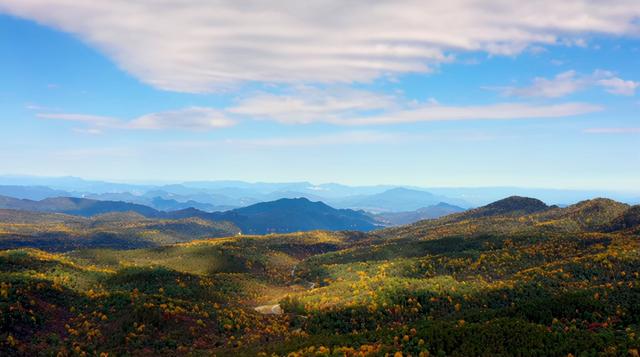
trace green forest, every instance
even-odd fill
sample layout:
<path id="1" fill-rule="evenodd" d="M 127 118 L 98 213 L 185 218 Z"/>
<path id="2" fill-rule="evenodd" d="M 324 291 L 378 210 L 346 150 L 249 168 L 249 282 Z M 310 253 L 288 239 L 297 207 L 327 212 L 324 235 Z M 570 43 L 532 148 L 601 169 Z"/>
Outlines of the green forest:
<path id="1" fill-rule="evenodd" d="M 127 237 L 122 246 L 96 247 L 81 242 L 106 229 L 104 220 L 40 214 L 34 217 L 15 211 L 4 210 L 0 222 L 0 240 L 10 240 L 12 245 L 0 252 L 0 355 L 13 356 L 388 356 L 631 356 L 640 356 L 640 209 L 606 199 L 588 200 L 565 208 L 549 207 L 534 199 L 511 197 L 480 208 L 405 226 L 376 230 L 368 233 L 319 231 L 255 236 L 235 234 L 229 227 L 197 220 L 169 221 L 112 217 L 108 225 L 111 236 Z M 55 249 L 41 241 L 53 236 L 70 249 Z M 229 237 L 215 237 L 229 229 Z"/>

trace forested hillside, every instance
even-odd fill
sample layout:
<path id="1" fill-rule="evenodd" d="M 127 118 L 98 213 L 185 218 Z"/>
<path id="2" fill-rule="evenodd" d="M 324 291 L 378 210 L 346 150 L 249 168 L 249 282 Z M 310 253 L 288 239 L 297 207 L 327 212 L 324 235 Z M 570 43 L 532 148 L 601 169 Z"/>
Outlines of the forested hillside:
<path id="1" fill-rule="evenodd" d="M 81 248 L 104 248 L 125 249 L 149 247 L 194 240 L 199 238 L 233 236 L 241 231 L 230 222 L 205 220 L 195 217 L 176 219 L 152 219 L 133 212 L 117 212 L 98 215 L 89 218 L 64 214 L 9 210 L 0 209 L 0 249 L 30 247 L 50 251 L 66 251 Z"/>
<path id="2" fill-rule="evenodd" d="M 640 246 L 638 208 L 603 199 L 589 200 L 565 208 L 549 207 L 536 200 L 514 197 L 471 211 L 401 227 L 369 232 L 313 232 L 205 239 L 142 249 L 81 249 L 59 254 L 30 249 L 13 249 L 0 252 L 0 349 L 2 355 L 104 355 L 380 356 L 637 356 L 640 345 Z M 103 227 L 125 221 L 119 214 L 89 219 L 63 215 L 11 213 L 15 232 L 50 225 Z M 129 221 L 139 225 L 141 217 L 131 216 Z"/>

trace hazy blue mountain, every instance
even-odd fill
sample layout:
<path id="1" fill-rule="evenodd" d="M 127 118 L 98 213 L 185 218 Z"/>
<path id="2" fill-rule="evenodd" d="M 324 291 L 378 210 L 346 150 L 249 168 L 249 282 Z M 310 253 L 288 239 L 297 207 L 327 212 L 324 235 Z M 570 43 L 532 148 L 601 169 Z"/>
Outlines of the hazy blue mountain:
<path id="1" fill-rule="evenodd" d="M 210 213 L 191 208 L 167 213 L 167 217 L 174 219 L 193 217 L 215 221 L 228 221 L 239 227 L 244 234 L 286 233 L 299 231 L 322 230 L 348 230 L 369 231 L 380 227 L 373 217 L 364 212 L 347 209 L 335 209 L 321 202 L 313 202 L 305 198 L 285 198 L 274 201 L 258 203 L 250 206 L 227 211 Z"/>
<path id="2" fill-rule="evenodd" d="M 311 201 L 322 201 L 326 199 L 326 198 L 317 195 L 304 192 L 294 191 L 277 191 L 261 196 L 262 201 L 272 201 L 277 200 L 283 198 L 306 198 Z"/>
<path id="3" fill-rule="evenodd" d="M 369 231 L 379 227 L 372 217 L 364 212 L 347 209 L 335 209 L 321 202 L 313 202 L 305 198 L 297 198 L 295 199 L 281 199 L 269 202 L 264 202 L 214 215 L 219 220 L 229 221 L 241 228 L 243 233 L 248 234 L 283 233 L 300 231 L 321 230 L 348 230 Z"/>
<path id="4" fill-rule="evenodd" d="M 54 189 L 72 192 L 100 193 L 113 192 L 123 192 L 140 193 L 150 189 L 154 186 L 152 185 L 141 185 L 122 183 L 116 183 L 101 181 L 84 180 L 80 178 L 68 176 L 69 177 L 41 177 L 31 176 L 5 175 L 0 177 L 0 185 L 7 185 L 34 186 L 46 186 Z"/>
<path id="5" fill-rule="evenodd" d="M 439 218 L 451 214 L 463 212 L 465 209 L 458 206 L 448 204 L 448 203 L 441 202 L 439 203 L 428 207 L 424 207 L 414 211 L 398 212 L 386 212 L 375 215 L 375 218 L 386 225 L 399 225 L 410 224 L 422 220 Z"/>
<path id="6" fill-rule="evenodd" d="M 72 196 L 69 192 L 65 191 L 52 189 L 48 187 L 44 186 L 31 186 L 9 185 L 0 185 L 0 195 L 8 196 L 21 199 L 40 200 L 46 198 L 60 196 Z"/>
<path id="7" fill-rule="evenodd" d="M 37 201 L 4 196 L 0 196 L 0 208 L 5 209 L 24 210 L 28 211 L 64 213 L 68 214 L 88 217 L 100 214 L 115 212 L 135 212 L 143 215 L 147 217 L 155 217 L 159 215 L 158 211 L 150 207 L 142 205 L 119 201 L 100 201 L 91 199 L 72 197 L 60 197 L 48 198 Z"/>
<path id="8" fill-rule="evenodd" d="M 223 211 L 239 207 L 235 205 L 226 205 L 222 204 L 218 205 L 206 202 L 207 198 L 200 201 L 193 200 L 188 197 L 170 194 L 163 191 L 154 190 L 144 195 L 134 195 L 128 192 L 120 193 L 114 193 L 92 194 L 84 195 L 85 198 L 107 201 L 120 201 L 149 206 L 157 210 L 164 211 L 170 211 L 179 210 L 191 207 L 197 208 L 208 212 Z M 160 196 L 154 196 L 150 193 L 164 193 Z"/>
<path id="9" fill-rule="evenodd" d="M 129 192 L 115 192 L 113 193 L 90 193 L 84 194 L 80 197 L 86 198 L 105 201 L 121 201 L 140 204 L 147 205 L 149 204 L 149 200 L 145 197 L 140 195 L 135 195 Z M 53 197 L 61 197 L 59 196 L 50 196 Z M 65 195 L 68 196 L 73 196 L 71 195 Z"/>
<path id="10" fill-rule="evenodd" d="M 425 207 L 431 206 L 443 202 L 464 206 L 466 205 L 464 201 L 457 199 L 451 199 L 447 197 L 433 194 L 429 192 L 419 190 L 403 188 L 393 188 L 377 194 L 350 197 L 341 200 L 337 200 L 334 204 L 340 207 L 346 207 L 366 210 L 372 212 L 396 212 L 413 211 Z"/>
<path id="11" fill-rule="evenodd" d="M 242 205 L 242 200 L 237 199 L 224 195 L 208 192 L 186 192 L 180 193 L 170 192 L 163 189 L 154 189 L 146 192 L 143 196 L 149 199 L 153 199 L 158 197 L 169 200 L 174 200 L 181 202 L 194 201 L 214 205 L 224 205 L 237 207 Z"/>
<path id="12" fill-rule="evenodd" d="M 443 202 L 466 208 L 478 207 L 508 196 L 514 195 L 538 198 L 548 203 L 567 206 L 592 197 L 607 197 L 630 204 L 640 204 L 640 190 L 633 192 L 620 192 L 608 190 L 579 190 L 524 188 L 519 187 L 437 188 L 380 185 L 376 186 L 351 186 L 334 183 L 315 184 L 307 182 L 287 182 L 279 183 L 228 181 L 197 181 L 166 183 L 143 183 L 137 184 L 87 180 L 75 177 L 54 177 L 8 176 L 0 176 L 0 185 L 15 187 L 0 192 L 4 195 L 38 200 L 49 197 L 85 197 L 106 200 L 118 200 L 147 205 L 152 205 L 151 199 L 157 197 L 182 203 L 190 201 L 217 206 L 240 207 L 281 198 L 302 197 L 325 202 L 334 207 L 347 208 L 363 208 L 386 211 L 410 211 Z M 388 201 L 384 205 L 367 196 L 385 195 L 399 187 L 403 190 L 431 193 L 435 198 L 424 200 L 425 196 L 412 204 L 405 202 L 392 203 Z M 43 188 L 40 189 L 20 189 L 27 186 Z"/>
<path id="13" fill-rule="evenodd" d="M 165 199 L 161 197 L 155 197 L 151 200 L 150 205 L 155 209 L 163 211 L 174 211 L 181 210 L 189 208 L 194 208 L 200 210 L 209 212 L 224 211 L 232 209 L 237 207 L 232 206 L 216 205 L 189 200 L 185 202 L 180 202 L 173 199 Z"/>

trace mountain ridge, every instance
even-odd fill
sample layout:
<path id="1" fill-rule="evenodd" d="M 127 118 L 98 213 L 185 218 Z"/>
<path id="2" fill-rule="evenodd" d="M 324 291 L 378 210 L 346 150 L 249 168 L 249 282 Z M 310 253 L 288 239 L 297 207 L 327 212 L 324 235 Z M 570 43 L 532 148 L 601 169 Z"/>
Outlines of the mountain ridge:
<path id="1" fill-rule="evenodd" d="M 119 201 L 102 201 L 91 199 L 72 197 L 66 197 L 48 198 L 37 201 L 0 196 L 0 208 L 42 212 L 61 213 L 89 217 L 102 214 L 119 212 L 123 213 L 134 212 L 149 218 L 168 219 L 182 219 L 192 217 L 196 217 L 214 222 L 231 222 L 241 228 L 242 232 L 250 234 L 284 233 L 322 229 L 327 230 L 354 230 L 369 231 L 380 227 L 371 216 L 363 212 L 349 209 L 336 209 L 322 202 L 313 202 L 305 198 L 285 198 L 274 201 L 259 203 L 242 208 L 234 209 L 222 212 L 207 212 L 191 207 L 176 211 L 164 212 L 147 206 Z"/>

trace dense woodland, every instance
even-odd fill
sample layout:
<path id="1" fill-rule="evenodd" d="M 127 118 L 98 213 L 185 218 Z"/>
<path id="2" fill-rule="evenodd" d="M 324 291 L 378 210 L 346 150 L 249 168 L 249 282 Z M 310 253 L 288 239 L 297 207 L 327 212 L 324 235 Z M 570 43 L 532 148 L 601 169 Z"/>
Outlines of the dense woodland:
<path id="1" fill-rule="evenodd" d="M 0 240 L 8 249 L 0 251 L 0 355 L 89 356 L 207 355 L 232 356 L 640 356 L 640 208 L 600 198 L 561 208 L 528 198 L 512 197 L 484 207 L 410 225 L 368 232 L 311 232 L 254 236 L 235 236 L 234 228 L 192 218 L 180 220 L 153 220 L 127 214 L 88 217 L 0 210 Z M 82 243 L 107 233 L 128 243 L 108 248 Z M 209 238 L 228 231 L 227 238 Z"/>

